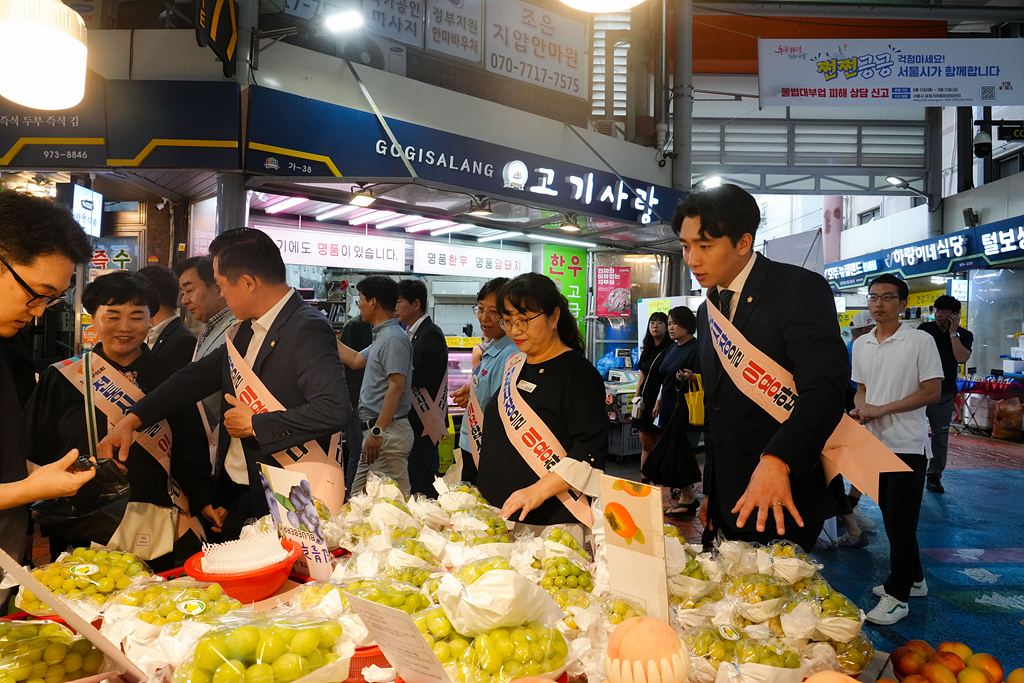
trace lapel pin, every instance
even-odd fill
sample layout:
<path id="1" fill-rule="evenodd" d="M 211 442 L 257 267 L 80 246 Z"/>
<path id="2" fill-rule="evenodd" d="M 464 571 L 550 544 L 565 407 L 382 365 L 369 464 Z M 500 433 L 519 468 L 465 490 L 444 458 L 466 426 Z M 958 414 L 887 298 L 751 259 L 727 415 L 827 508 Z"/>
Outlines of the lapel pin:
<path id="1" fill-rule="evenodd" d="M 747 303 L 751 303 L 753 302 L 753 298 L 752 296 L 748 296 L 747 301 Z"/>
<path id="2" fill-rule="evenodd" d="M 271 347 L 274 347 L 276 343 L 276 340 L 272 340 L 271 343 Z"/>

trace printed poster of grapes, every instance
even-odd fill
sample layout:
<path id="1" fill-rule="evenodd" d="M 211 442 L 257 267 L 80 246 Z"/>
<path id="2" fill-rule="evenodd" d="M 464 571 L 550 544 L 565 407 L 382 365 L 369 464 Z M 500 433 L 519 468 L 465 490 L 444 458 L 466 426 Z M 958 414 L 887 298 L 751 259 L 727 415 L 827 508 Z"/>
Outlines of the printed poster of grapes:
<path id="1" fill-rule="evenodd" d="M 261 481 L 271 515 L 281 535 L 300 544 L 303 554 L 296 563 L 296 570 L 318 580 L 328 580 L 333 570 L 333 558 L 325 543 L 321 518 L 306 475 L 301 472 L 261 464 Z"/>
<path id="2" fill-rule="evenodd" d="M 596 316 L 601 317 L 629 317 L 632 304 L 631 295 L 631 269 L 627 267 L 597 267 L 596 294 Z"/>

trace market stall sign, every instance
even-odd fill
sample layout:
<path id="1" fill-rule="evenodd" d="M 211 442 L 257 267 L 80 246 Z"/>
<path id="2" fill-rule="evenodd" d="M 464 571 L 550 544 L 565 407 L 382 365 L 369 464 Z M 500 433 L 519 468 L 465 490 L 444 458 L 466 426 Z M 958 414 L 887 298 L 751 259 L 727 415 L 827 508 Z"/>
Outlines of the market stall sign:
<path id="1" fill-rule="evenodd" d="M 405 240 L 401 239 L 374 237 L 335 232 L 254 226 L 268 234 L 279 248 L 285 264 L 397 272 L 405 272 Z"/>
<path id="2" fill-rule="evenodd" d="M 199 0 L 195 3 L 194 22 L 197 42 L 200 47 L 209 46 L 222 63 L 222 70 L 225 78 L 233 78 L 236 70 L 239 35 L 238 30 L 238 3 L 233 0 Z"/>
<path id="3" fill-rule="evenodd" d="M 587 281 L 587 253 L 585 248 L 545 244 L 543 255 L 542 272 L 557 283 L 559 291 L 566 297 L 569 309 L 577 321 L 581 334 L 585 336 L 586 330 L 584 316 L 586 309 Z"/>
<path id="4" fill-rule="evenodd" d="M 1024 141 L 1024 124 L 1018 124 L 1016 125 L 999 125 L 997 131 L 998 139 L 1004 141 Z"/>
<path id="5" fill-rule="evenodd" d="M 648 224 L 658 221 L 659 215 L 667 221 L 686 194 L 677 190 L 583 166 L 394 119 L 386 119 L 401 146 L 393 145 L 373 114 L 262 87 L 250 86 L 245 167 L 249 172 L 293 177 L 410 178 L 401 156 L 405 155 L 421 179 L 444 186 L 466 189 L 541 208 L 605 217 L 621 222 Z"/>
<path id="6" fill-rule="evenodd" d="M 631 308 L 631 267 L 597 267 L 596 272 L 596 316 L 601 317 L 629 317 Z"/>
<path id="7" fill-rule="evenodd" d="M 973 39 L 882 39 L 820 40 L 758 39 L 758 80 L 761 106 L 956 106 L 1024 105 L 1024 39 L 1015 38 L 1001 39 L 977 38 Z"/>
<path id="8" fill-rule="evenodd" d="M 380 36 L 422 49 L 424 48 L 424 19 L 426 3 L 422 0 L 362 0 L 361 9 L 365 28 L 370 32 Z"/>
<path id="9" fill-rule="evenodd" d="M 106 165 L 107 151 L 105 108 L 105 81 L 91 73 L 86 80 L 85 93 L 81 102 L 72 108 L 56 111 L 46 111 L 24 107 L 0 96 L 0 168 L 25 168 L 34 170 L 52 168 L 68 169 L 101 167 Z"/>
<path id="10" fill-rule="evenodd" d="M 587 98 L 586 24 L 519 0 L 486 0 L 486 71 L 579 98 Z"/>
<path id="11" fill-rule="evenodd" d="M 882 273 L 893 273 L 907 279 L 1008 263 L 1024 259 L 1024 215 L 1008 219 L 848 259 L 827 265 L 823 274 L 835 289 L 863 286 Z"/>
<path id="12" fill-rule="evenodd" d="M 497 277 L 514 277 L 523 273 L 532 272 L 533 261 L 531 252 L 459 246 L 438 242 L 418 240 L 414 242 L 413 273 L 422 274 L 456 275 L 491 279 Z"/>
<path id="13" fill-rule="evenodd" d="M 456 3 L 449 0 L 427 0 L 427 26 L 425 39 L 426 49 L 473 62 L 479 63 L 482 55 L 483 27 L 482 0 L 462 0 Z"/>

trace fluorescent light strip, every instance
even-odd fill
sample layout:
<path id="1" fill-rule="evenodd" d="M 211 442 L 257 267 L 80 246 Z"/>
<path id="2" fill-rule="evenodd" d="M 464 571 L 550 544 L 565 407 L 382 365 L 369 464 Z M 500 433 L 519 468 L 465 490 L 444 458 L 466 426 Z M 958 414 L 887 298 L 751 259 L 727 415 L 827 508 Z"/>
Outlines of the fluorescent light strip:
<path id="1" fill-rule="evenodd" d="M 380 220 L 394 217 L 399 214 L 395 212 L 382 210 L 376 210 L 359 216 L 358 218 L 351 218 L 347 220 L 351 224 L 358 224 L 375 223 Z"/>
<path id="2" fill-rule="evenodd" d="M 422 216 L 400 214 L 396 217 L 380 222 L 374 226 L 378 229 L 383 229 L 400 226 L 404 224 L 407 224 L 422 220 Z"/>
<path id="3" fill-rule="evenodd" d="M 466 231 L 476 226 L 470 225 L 454 225 L 434 230 L 430 232 L 430 236 L 437 236 Z"/>
<path id="4" fill-rule="evenodd" d="M 269 214 L 274 214 L 308 201 L 308 199 L 303 197 L 290 197 L 282 201 L 276 203 L 269 207 L 265 208 L 265 212 Z"/>
<path id="5" fill-rule="evenodd" d="M 316 216 L 317 221 L 324 220 L 349 213 L 357 210 L 359 207 L 348 205 L 343 205 L 326 211 Z"/>
<path id="6" fill-rule="evenodd" d="M 502 231 L 496 234 L 478 238 L 478 242 L 483 243 L 497 241 L 522 236 L 523 232 L 506 232 Z"/>
<path id="7" fill-rule="evenodd" d="M 595 248 L 600 246 L 594 243 L 566 239 L 546 236 L 546 235 L 531 234 L 527 236 L 531 239 L 545 242 L 549 242 L 574 246 Z"/>
<path id="8" fill-rule="evenodd" d="M 435 219 L 405 228 L 406 233 L 412 233 L 441 228 L 446 226 L 455 225 L 454 221 Z"/>

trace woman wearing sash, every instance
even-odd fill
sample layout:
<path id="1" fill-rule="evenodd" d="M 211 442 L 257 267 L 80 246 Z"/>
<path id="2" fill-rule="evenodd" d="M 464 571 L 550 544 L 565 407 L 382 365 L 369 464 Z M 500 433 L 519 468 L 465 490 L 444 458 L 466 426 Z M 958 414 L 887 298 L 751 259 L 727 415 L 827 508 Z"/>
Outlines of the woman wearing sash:
<path id="1" fill-rule="evenodd" d="M 112 415 L 132 404 L 126 388 L 141 397 L 173 374 L 175 368 L 155 358 L 145 342 L 150 325 L 150 314 L 160 306 L 154 287 L 142 277 L 128 271 L 120 271 L 97 278 L 83 291 L 83 304 L 90 315 L 99 340 L 93 350 L 94 397 L 97 439 L 106 436 Z M 197 407 L 192 405 L 167 419 L 166 423 L 172 436 L 169 463 L 161 464 L 139 439 L 133 444 L 126 464 L 131 501 L 169 508 L 173 503 L 168 484 L 168 469 L 194 510 L 210 515 L 213 490 L 208 447 Z M 83 362 L 81 358 L 72 358 L 45 369 L 25 409 L 25 433 L 30 460 L 38 464 L 52 463 L 73 448 L 90 453 L 83 389 L 71 382 Z M 49 534 L 52 560 L 70 545 L 89 545 L 88 539 L 64 537 L 59 529 L 44 529 Z M 148 561 L 156 572 L 175 567 L 173 552 Z"/>
<path id="2" fill-rule="evenodd" d="M 483 495 L 509 520 L 537 527 L 576 522 L 588 527 L 594 524 L 588 498 L 600 494 L 599 473 L 605 469 L 609 424 L 604 409 L 604 385 L 600 375 L 583 354 L 578 325 L 552 280 L 543 275 L 530 273 L 515 278 L 501 289 L 497 300 L 501 326 L 520 352 L 508 358 L 498 393 L 486 404 L 477 483 Z"/>
<path id="3" fill-rule="evenodd" d="M 638 381 L 639 393 L 643 400 L 644 407 L 639 417 L 634 416 L 631 421 L 633 427 L 638 430 L 642 447 L 641 460 L 641 469 L 662 434 L 662 428 L 654 424 L 653 410 L 661 388 L 661 377 L 660 368 L 671 343 L 667 330 L 668 317 L 666 313 L 658 311 L 649 316 L 648 329 L 643 341 L 642 350 L 637 366 L 640 373 Z M 642 483 L 649 484 L 646 477 L 642 477 Z"/>

